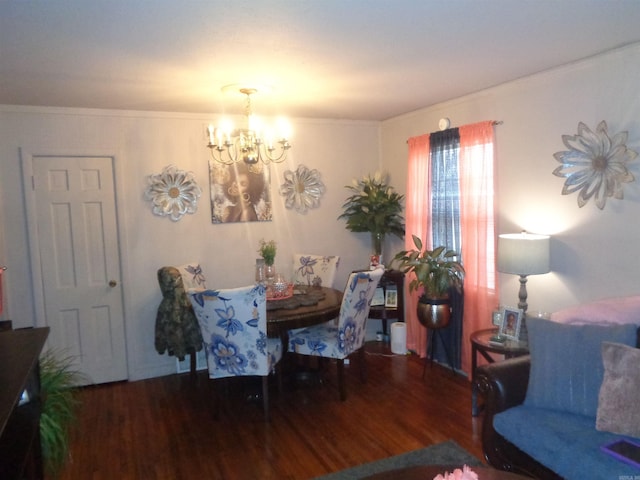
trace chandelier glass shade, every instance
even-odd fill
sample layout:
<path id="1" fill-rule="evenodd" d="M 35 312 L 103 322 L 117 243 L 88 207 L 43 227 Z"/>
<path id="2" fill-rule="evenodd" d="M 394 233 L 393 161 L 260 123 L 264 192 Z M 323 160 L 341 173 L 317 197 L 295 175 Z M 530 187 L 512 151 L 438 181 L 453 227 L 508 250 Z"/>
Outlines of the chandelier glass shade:
<path id="1" fill-rule="evenodd" d="M 229 165 L 241 161 L 251 165 L 261 162 L 266 164 L 270 162 L 278 163 L 284 161 L 291 146 L 288 140 L 289 136 L 289 125 L 283 120 L 278 121 L 278 128 L 274 130 L 262 125 L 259 119 L 253 115 L 251 107 L 251 95 L 257 92 L 256 88 L 242 87 L 238 90 L 246 96 L 245 112 L 246 124 L 244 128 L 234 128 L 230 122 L 225 122 L 217 127 L 208 125 L 208 146 L 213 160 L 222 164 Z"/>

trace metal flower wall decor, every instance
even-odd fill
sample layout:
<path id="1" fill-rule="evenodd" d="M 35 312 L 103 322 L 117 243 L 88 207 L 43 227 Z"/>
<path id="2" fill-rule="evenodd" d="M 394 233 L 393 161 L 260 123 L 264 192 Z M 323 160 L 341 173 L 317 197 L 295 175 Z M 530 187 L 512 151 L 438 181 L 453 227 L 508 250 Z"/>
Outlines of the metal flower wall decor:
<path id="1" fill-rule="evenodd" d="M 193 173 L 177 169 L 174 165 L 169 165 L 163 169 L 162 173 L 148 176 L 148 185 L 145 191 L 145 195 L 147 199 L 151 200 L 153 213 L 159 216 L 169 216 L 172 221 L 177 221 L 186 213 L 195 213 L 197 209 L 197 202 L 201 194 L 201 189 L 196 182 Z"/>
<path id="2" fill-rule="evenodd" d="M 284 172 L 284 182 L 280 188 L 280 194 L 285 197 L 285 206 L 289 209 L 295 209 L 298 213 L 305 214 L 308 209 L 319 207 L 321 197 L 325 191 L 325 187 L 320 178 L 319 172 L 315 169 L 311 170 L 303 165 L 299 165 L 295 172 L 288 170 Z"/>
<path id="3" fill-rule="evenodd" d="M 623 199 L 623 184 L 632 182 L 635 178 L 628 170 L 627 163 L 635 159 L 638 154 L 625 146 L 629 134 L 625 131 L 618 133 L 612 137 L 609 136 L 606 121 L 601 121 L 593 133 L 582 121 L 578 125 L 578 135 L 562 135 L 562 141 L 569 150 L 557 152 L 553 156 L 561 165 L 552 172 L 556 176 L 566 178 L 562 191 L 563 196 L 578 192 L 578 206 L 582 207 L 593 197 L 596 206 L 603 210 L 608 197 Z"/>

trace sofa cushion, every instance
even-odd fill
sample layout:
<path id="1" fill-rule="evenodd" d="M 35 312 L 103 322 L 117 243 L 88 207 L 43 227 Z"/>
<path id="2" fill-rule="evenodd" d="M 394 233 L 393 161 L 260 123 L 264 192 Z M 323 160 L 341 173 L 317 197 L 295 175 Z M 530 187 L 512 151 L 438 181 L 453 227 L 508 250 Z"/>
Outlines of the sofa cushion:
<path id="1" fill-rule="evenodd" d="M 539 318 L 526 318 L 529 337 L 529 346 L 531 357 L 531 370 L 527 392 L 524 404 L 533 407 L 545 408 L 589 416 L 595 419 L 598 406 L 598 396 L 603 377 L 604 369 L 602 364 L 601 345 L 603 341 L 616 342 L 631 346 L 635 345 L 637 325 L 569 325 Z"/>
<path id="2" fill-rule="evenodd" d="M 600 389 L 596 423 L 596 429 L 635 437 L 640 437 L 640 409 L 638 405 L 638 399 L 640 399 L 640 349 L 616 343 L 605 342 L 602 346 L 602 356 L 604 368 L 604 379 Z"/>
<path id="3" fill-rule="evenodd" d="M 601 451 L 600 446 L 612 442 L 620 437 L 611 433 L 597 431 L 594 427 L 594 421 L 592 417 L 521 405 L 497 414 L 494 419 L 495 430 L 520 449 L 567 480 L 637 478 L 638 470 Z"/>

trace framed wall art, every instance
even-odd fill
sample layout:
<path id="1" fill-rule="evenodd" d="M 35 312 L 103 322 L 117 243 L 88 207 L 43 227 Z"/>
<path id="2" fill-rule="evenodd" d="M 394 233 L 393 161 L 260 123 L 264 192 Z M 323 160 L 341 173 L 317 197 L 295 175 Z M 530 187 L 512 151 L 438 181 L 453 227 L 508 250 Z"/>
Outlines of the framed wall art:
<path id="1" fill-rule="evenodd" d="M 147 187 L 145 191 L 145 197 L 152 202 L 152 210 L 155 215 L 168 217 L 173 221 L 178 221 L 184 214 L 192 214 L 196 212 L 198 200 L 201 194 L 201 190 L 195 180 L 193 173 L 178 169 L 175 165 L 167 165 L 160 174 L 150 175 L 147 178 Z"/>
<path id="2" fill-rule="evenodd" d="M 325 187 L 320 177 L 320 173 L 315 169 L 310 169 L 303 165 L 299 165 L 295 171 L 287 170 L 284 174 L 284 182 L 280 188 L 280 193 L 285 199 L 285 207 L 288 209 L 293 209 L 301 214 L 306 214 L 308 210 L 319 207 L 321 198 L 325 191 Z"/>
<path id="3" fill-rule="evenodd" d="M 253 164 L 247 164 L 243 162 L 239 162 L 229 165 L 209 161 L 211 195 L 212 223 L 260 222 L 272 220 L 272 203 L 270 193 L 270 181 L 269 168 L 260 162 Z"/>

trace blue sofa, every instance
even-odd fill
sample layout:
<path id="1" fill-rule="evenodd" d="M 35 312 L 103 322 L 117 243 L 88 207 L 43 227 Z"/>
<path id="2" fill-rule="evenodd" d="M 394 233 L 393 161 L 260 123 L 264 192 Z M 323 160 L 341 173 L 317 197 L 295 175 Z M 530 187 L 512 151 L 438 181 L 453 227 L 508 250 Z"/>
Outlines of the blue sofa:
<path id="1" fill-rule="evenodd" d="M 496 468 L 542 479 L 599 479 L 640 478 L 640 469 L 622 462 L 604 453 L 600 446 L 626 436 L 595 427 L 601 416 L 598 410 L 600 389 L 604 378 L 602 350 L 604 341 L 616 345 L 640 347 L 640 329 L 635 324 L 615 325 L 571 325 L 540 319 L 527 319 L 530 348 L 530 355 L 479 367 L 476 373 L 476 387 L 485 396 L 485 407 L 482 435 L 483 450 L 486 460 Z M 634 409 L 640 408 L 635 406 L 636 398 L 631 400 Z"/>

